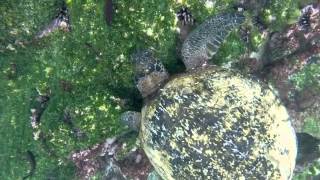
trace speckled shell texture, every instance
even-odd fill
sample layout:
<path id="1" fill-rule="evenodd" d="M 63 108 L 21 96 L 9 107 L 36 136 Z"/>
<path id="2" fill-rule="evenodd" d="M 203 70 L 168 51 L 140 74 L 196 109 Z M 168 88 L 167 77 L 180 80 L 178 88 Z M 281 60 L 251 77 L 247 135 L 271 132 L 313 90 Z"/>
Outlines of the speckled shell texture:
<path id="1" fill-rule="evenodd" d="M 140 136 L 144 150 L 158 173 L 166 180 L 178 179 L 291 179 L 295 165 L 296 151 L 296 138 L 286 110 L 270 87 L 254 80 L 229 70 L 210 67 L 185 74 L 171 80 L 161 89 L 158 96 L 146 104 L 142 111 L 142 118 Z"/>

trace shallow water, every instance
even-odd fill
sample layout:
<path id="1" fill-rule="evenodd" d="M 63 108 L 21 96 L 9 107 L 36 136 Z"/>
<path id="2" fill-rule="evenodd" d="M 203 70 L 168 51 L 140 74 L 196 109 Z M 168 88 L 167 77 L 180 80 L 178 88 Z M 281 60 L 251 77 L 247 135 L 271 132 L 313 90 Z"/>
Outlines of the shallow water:
<path id="1" fill-rule="evenodd" d="M 120 158 L 118 165 L 127 176 L 145 179 L 152 168 L 144 154 L 140 149 L 130 154 L 129 150 L 136 146 L 137 135 L 127 135 L 128 128 L 120 122 L 121 113 L 128 110 L 141 111 L 144 101 L 135 85 L 135 67 L 132 61 L 132 55 L 139 50 L 150 49 L 154 52 L 154 56 L 161 61 L 173 79 L 186 71 L 181 54 L 182 44 L 190 32 L 210 17 L 223 13 L 244 13 L 246 20 L 240 27 L 233 30 L 223 39 L 214 39 L 219 41 L 217 52 L 213 51 L 216 47 L 211 44 L 205 44 L 206 52 L 211 57 L 205 62 L 240 72 L 272 86 L 289 113 L 293 125 L 298 135 L 298 159 L 294 179 L 308 179 L 320 173 L 319 155 L 320 123 L 320 8 L 316 1 L 299 1 L 291 0 L 284 2 L 278 0 L 257 2 L 248 0 L 236 2 L 225 0 L 214 1 L 208 0 L 175 0 L 152 1 L 148 0 L 132 1 L 123 0 L 89 1 L 84 2 L 68 0 L 64 2 L 59 0 L 45 0 L 40 2 L 33 0 L 3 0 L 0 5 L 0 118 L 2 124 L 0 130 L 0 163 L 7 166 L 1 166 L 0 175 L 1 179 L 20 179 L 30 173 L 32 179 L 66 179 L 91 177 L 102 180 L 106 175 L 105 168 L 110 166 L 110 158 L 102 158 L 97 154 L 104 154 L 110 151 L 102 148 L 105 144 L 105 139 L 120 135 L 121 143 L 109 145 L 113 147 L 126 144 L 125 148 L 115 148 Z M 227 24 L 233 19 L 223 19 L 213 27 L 225 34 L 219 28 Z M 142 159 L 136 164 L 132 160 L 138 157 Z M 181 11 L 181 7 L 188 7 L 188 12 Z M 78 157 L 79 151 L 89 153 Z M 183 13 L 177 17 L 178 12 Z"/>

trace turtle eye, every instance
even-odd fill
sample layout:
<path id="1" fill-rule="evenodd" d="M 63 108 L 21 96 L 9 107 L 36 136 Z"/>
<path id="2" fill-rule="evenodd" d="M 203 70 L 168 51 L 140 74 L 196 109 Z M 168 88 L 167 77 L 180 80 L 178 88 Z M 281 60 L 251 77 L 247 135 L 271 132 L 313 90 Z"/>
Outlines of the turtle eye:
<path id="1" fill-rule="evenodd" d="M 162 70 L 160 66 L 161 65 L 156 64 L 155 68 L 157 72 L 158 70 L 160 72 Z"/>
<path id="2" fill-rule="evenodd" d="M 154 64 L 153 63 L 149 63 L 145 69 L 146 74 L 148 74 L 154 71 L 155 67 L 154 69 Z"/>

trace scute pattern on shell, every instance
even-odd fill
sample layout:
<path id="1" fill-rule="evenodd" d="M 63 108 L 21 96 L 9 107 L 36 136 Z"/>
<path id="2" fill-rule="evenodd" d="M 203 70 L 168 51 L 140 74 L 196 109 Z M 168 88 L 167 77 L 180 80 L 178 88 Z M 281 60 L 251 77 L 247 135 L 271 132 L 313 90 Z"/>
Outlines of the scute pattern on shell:
<path id="1" fill-rule="evenodd" d="M 237 73 L 215 67 L 202 69 L 182 75 L 168 82 L 155 99 L 143 107 L 140 138 L 144 149 L 152 164 L 163 179 L 263 179 L 287 179 L 292 176 L 296 155 L 296 139 L 286 110 L 274 93 L 269 87 Z"/>
<path id="2" fill-rule="evenodd" d="M 233 14 L 227 13 L 229 14 L 223 14 L 210 18 L 203 23 L 194 30 L 190 34 L 183 44 L 181 52 L 182 52 L 183 61 L 187 69 L 190 69 L 198 67 L 205 63 L 212 58 L 217 51 L 227 35 L 235 28 L 244 22 L 245 18 L 242 14 Z"/>

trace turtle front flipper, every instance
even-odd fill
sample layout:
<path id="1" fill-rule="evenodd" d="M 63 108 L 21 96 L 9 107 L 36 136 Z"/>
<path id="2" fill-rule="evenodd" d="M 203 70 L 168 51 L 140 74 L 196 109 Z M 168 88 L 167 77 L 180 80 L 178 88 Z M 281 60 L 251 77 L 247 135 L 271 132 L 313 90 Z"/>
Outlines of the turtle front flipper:
<path id="1" fill-rule="evenodd" d="M 234 13 L 234 14 L 231 13 L 227 14 L 223 14 L 215 16 L 209 19 L 202 23 L 199 27 L 192 31 L 185 41 L 182 46 L 182 53 L 183 61 L 187 69 L 188 70 L 203 66 L 207 64 L 208 60 L 212 58 L 217 51 L 224 40 L 233 29 L 237 27 L 245 21 L 245 17 L 241 14 Z"/>
<path id="2" fill-rule="evenodd" d="M 158 90 L 166 81 L 169 77 L 169 75 L 160 60 L 156 59 L 153 54 L 150 50 L 144 50 L 146 51 L 141 51 L 134 54 L 132 57 L 134 63 L 135 69 L 135 79 L 136 85 L 142 96 L 144 98 L 149 96 Z"/>

